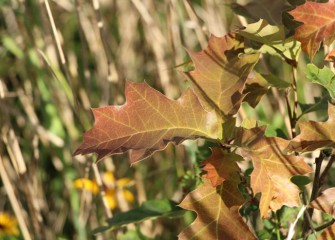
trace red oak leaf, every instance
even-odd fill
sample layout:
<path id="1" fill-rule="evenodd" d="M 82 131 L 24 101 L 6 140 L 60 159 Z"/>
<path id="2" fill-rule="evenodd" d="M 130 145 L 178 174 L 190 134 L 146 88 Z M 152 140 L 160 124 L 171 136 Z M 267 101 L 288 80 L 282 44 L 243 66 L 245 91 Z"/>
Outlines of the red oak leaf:
<path id="1" fill-rule="evenodd" d="M 299 123 L 300 130 L 300 134 L 292 140 L 288 148 L 290 151 L 305 152 L 313 151 L 320 148 L 330 148 L 335 147 L 335 106 L 328 103 L 328 113 L 329 117 L 326 122 L 317 122 L 313 121 L 303 122 Z"/>
<path id="2" fill-rule="evenodd" d="M 229 179 L 230 175 L 240 171 L 240 169 L 237 164 L 236 162 L 244 159 L 240 156 L 234 153 L 228 152 L 226 152 L 219 148 L 213 148 L 212 151 L 212 155 L 201 163 L 201 165 L 205 165 L 201 168 L 207 172 L 205 176 L 208 180 L 209 179 L 213 187 L 216 187 L 223 183 L 226 179 Z"/>
<path id="3" fill-rule="evenodd" d="M 241 39 L 237 39 L 235 34 L 230 34 L 220 38 L 212 35 L 209 40 L 208 47 L 200 52 L 194 52 L 188 51 L 195 65 L 195 70 L 183 73 L 193 84 L 196 93 L 199 97 L 203 105 L 208 109 L 213 109 L 222 116 L 227 116 L 234 115 L 239 109 L 243 96 L 242 92 L 249 73 L 258 61 L 259 54 L 243 54 L 244 48 L 243 42 Z"/>
<path id="4" fill-rule="evenodd" d="M 310 205 L 312 207 L 320 210 L 332 215 L 335 217 L 335 188 L 329 188 L 321 193 L 321 195 L 311 202 Z"/>
<path id="5" fill-rule="evenodd" d="M 215 188 L 211 186 L 210 180 L 205 180 L 205 183 L 195 190 L 187 195 L 180 205 L 182 208 L 194 211 L 197 213 L 197 217 L 195 221 L 179 235 L 179 239 L 183 240 L 194 239 L 205 239 L 218 240 L 225 239 L 252 240 L 257 238 L 254 235 L 249 229 L 247 225 L 239 214 L 240 205 L 242 205 L 244 201 L 237 187 L 239 177 L 238 174 L 231 176 L 229 180 L 225 180 L 221 185 Z"/>
<path id="6" fill-rule="evenodd" d="M 326 3 L 321 3 L 308 1 L 302 5 L 289 12 L 293 16 L 295 20 L 304 23 L 295 30 L 295 34 L 294 36 L 296 40 L 301 42 L 303 50 L 308 53 L 311 59 L 313 59 L 315 54 L 319 49 L 322 41 L 323 42 L 328 45 L 334 41 L 335 37 L 335 0 L 330 0 Z"/>
<path id="7" fill-rule="evenodd" d="M 235 144 L 241 147 L 241 153 L 243 157 L 251 159 L 254 165 L 254 169 L 251 175 L 251 186 L 255 193 L 261 192 L 262 193 L 260 201 L 260 212 L 262 217 L 269 217 L 268 210 L 276 211 L 284 205 L 291 207 L 299 206 L 300 202 L 299 194 L 300 190 L 295 184 L 290 181 L 291 177 L 295 175 L 301 175 L 312 172 L 312 168 L 304 162 L 302 157 L 292 156 L 284 154 L 284 151 L 289 143 L 290 141 L 275 137 L 265 137 L 264 135 L 265 127 L 246 129 L 240 128 L 237 132 Z"/>
<path id="8" fill-rule="evenodd" d="M 335 238 L 335 224 L 332 224 L 331 226 L 325 229 L 322 233 L 317 239 L 318 240 L 334 240 Z"/>
<path id="9" fill-rule="evenodd" d="M 120 154 L 132 149 L 131 156 L 131 162 L 133 163 L 145 158 L 157 151 L 164 149 L 169 142 L 177 144 L 187 139 L 193 139 L 201 137 L 216 139 L 220 136 L 219 131 L 218 120 L 215 112 L 208 112 L 204 110 L 195 94 L 189 89 L 177 100 L 170 100 L 156 90 L 150 87 L 145 83 L 136 83 L 126 82 L 126 103 L 121 106 L 110 106 L 101 108 L 93 109 L 95 120 L 94 127 L 85 133 L 83 142 L 74 153 L 81 154 L 98 153 L 98 160 L 104 157 L 113 154 Z"/>

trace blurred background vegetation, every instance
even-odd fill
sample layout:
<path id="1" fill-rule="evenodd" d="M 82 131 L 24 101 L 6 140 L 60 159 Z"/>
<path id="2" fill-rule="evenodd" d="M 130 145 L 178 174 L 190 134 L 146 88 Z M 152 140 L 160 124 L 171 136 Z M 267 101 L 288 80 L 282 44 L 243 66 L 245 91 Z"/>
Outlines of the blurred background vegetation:
<path id="1" fill-rule="evenodd" d="M 205 48 L 210 34 L 221 36 L 240 27 L 253 17 L 246 18 L 236 15 L 233 11 L 245 11 L 241 6 L 256 1 L 184 0 L 48 0 L 0 0 L 0 7 L 0 128 L 0 226 L 0 236 L 9 239 L 23 238 L 28 239 L 90 239 L 92 230 L 105 224 L 106 220 L 119 211 L 126 211 L 150 199 L 171 199 L 178 202 L 199 183 L 197 162 L 210 154 L 205 144 L 200 151 L 195 143 L 187 142 L 179 147 L 168 146 L 166 150 L 130 167 L 127 155 L 110 157 L 95 165 L 94 156 L 73 158 L 72 154 L 82 139 L 82 133 L 90 128 L 94 121 L 90 108 L 124 103 L 124 81 L 145 81 L 171 98 L 177 98 L 187 85 L 175 67 L 190 61 L 185 49 L 196 51 Z M 160 239 L 172 239 L 193 220 L 193 214 L 186 214 L 184 218 L 150 221 L 98 235 L 96 239 L 147 239 L 143 236 Z M 262 99 L 261 104 L 254 112 L 247 104 L 238 115 L 240 119 L 248 116 L 272 124 L 273 129 L 285 129 L 285 106 L 278 98 L 284 94 L 274 91 Z M 268 64 L 269 71 L 284 79 L 290 78 L 291 68 L 280 59 L 265 58 L 263 62 Z M 314 96 L 320 96 L 320 90 L 303 81 L 304 87 L 299 96 L 302 103 L 314 103 Z M 277 11 L 275 5 L 272 14 Z"/>

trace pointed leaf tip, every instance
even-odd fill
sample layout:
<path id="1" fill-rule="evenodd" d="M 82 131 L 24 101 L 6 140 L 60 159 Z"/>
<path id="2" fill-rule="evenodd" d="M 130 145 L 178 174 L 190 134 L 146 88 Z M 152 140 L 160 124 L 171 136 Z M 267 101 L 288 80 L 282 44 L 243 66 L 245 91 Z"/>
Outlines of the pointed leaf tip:
<path id="1" fill-rule="evenodd" d="M 210 37 L 207 48 L 199 52 L 188 52 L 195 66 L 194 70 L 184 73 L 184 76 L 193 83 L 193 87 L 202 104 L 205 108 L 210 110 L 214 109 L 219 114 L 223 117 L 233 116 L 238 111 L 243 98 L 243 91 L 245 83 L 249 73 L 258 61 L 259 54 L 244 54 L 244 46 L 243 39 L 239 39 L 235 34 L 231 33 L 222 37 L 217 37 L 213 35 Z"/>
<path id="2" fill-rule="evenodd" d="M 304 23 L 295 30 L 294 38 L 302 43 L 302 49 L 309 54 L 310 58 L 313 59 L 316 53 L 319 49 L 322 42 L 328 45 L 332 43 L 335 39 L 335 0 L 330 0 L 325 3 L 321 3 L 308 1 L 289 12 L 293 16 L 295 20 Z"/>
<path id="3" fill-rule="evenodd" d="M 317 122 L 313 121 L 303 122 L 299 123 L 300 130 L 300 134 L 296 137 L 292 139 L 288 147 L 288 151 L 307 152 L 313 151 L 315 150 L 325 148 L 330 148 L 335 147 L 335 134 L 334 130 L 335 126 L 335 106 L 329 103 L 328 106 L 328 115 L 329 117 L 327 121 L 323 122 Z"/>
<path id="4" fill-rule="evenodd" d="M 120 154 L 131 150 L 131 162 L 133 163 L 148 157 L 157 151 L 163 150 L 169 142 L 178 144 L 187 139 L 194 139 L 199 137 L 217 139 L 220 131 L 218 123 L 218 119 L 214 111 L 210 112 L 205 111 L 192 90 L 188 89 L 184 93 L 178 100 L 172 100 L 167 98 L 163 94 L 152 88 L 145 83 L 136 83 L 126 82 L 126 103 L 120 106 L 111 106 L 93 109 L 95 121 L 94 126 L 84 134 L 83 141 L 74 154 L 81 154 L 98 153 L 97 161 L 112 154 Z"/>

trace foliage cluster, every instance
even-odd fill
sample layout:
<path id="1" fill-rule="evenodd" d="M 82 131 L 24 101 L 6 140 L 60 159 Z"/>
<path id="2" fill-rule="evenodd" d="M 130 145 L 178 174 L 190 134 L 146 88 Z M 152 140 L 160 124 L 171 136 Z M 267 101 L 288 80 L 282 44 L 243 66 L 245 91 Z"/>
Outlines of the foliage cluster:
<path id="1" fill-rule="evenodd" d="M 92 4 L 79 0 L 73 2 L 61 1 L 50 3 L 46 0 L 40 2 L 11 0 L 0 3 L 2 11 L 0 22 L 5 28 L 1 33 L 3 63 L 0 72 L 1 149 L 0 156 L 1 194 L 6 197 L 0 203 L 6 210 L 11 205 L 17 219 L 5 226 L 13 232 L 4 232 L 6 238 L 11 239 L 10 234 L 18 235 L 17 222 L 23 239 L 49 239 L 59 236 L 87 239 L 92 231 L 100 238 L 131 239 L 171 239 L 177 235 L 182 239 L 334 239 L 335 225 L 334 205 L 335 201 L 334 163 L 335 81 L 333 42 L 335 38 L 335 0 L 319 2 L 311 1 L 227 1 L 223 4 L 208 0 L 200 1 L 107 1 L 100 6 L 99 1 L 93 0 Z M 81 131 L 88 129 L 93 119 L 90 113 L 90 106 L 104 106 L 93 110 L 94 126 L 84 134 L 82 144 L 74 150 L 81 138 Z M 97 153 L 99 164 L 94 163 L 94 157 L 71 156 Z M 137 80 L 146 79 L 146 83 L 135 83 L 125 79 Z M 133 168 L 128 167 L 127 152 Z M 203 50 L 193 51 L 200 46 Z"/>

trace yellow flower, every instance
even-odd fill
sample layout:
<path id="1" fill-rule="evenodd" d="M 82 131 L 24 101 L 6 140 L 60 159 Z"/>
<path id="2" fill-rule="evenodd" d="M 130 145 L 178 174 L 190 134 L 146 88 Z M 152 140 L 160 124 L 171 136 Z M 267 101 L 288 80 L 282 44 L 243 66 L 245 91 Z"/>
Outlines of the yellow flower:
<path id="1" fill-rule="evenodd" d="M 107 205 L 108 203 L 109 208 L 114 209 L 117 207 L 116 188 L 118 188 L 123 193 L 124 197 L 124 198 L 128 203 L 132 203 L 134 200 L 134 195 L 128 190 L 124 188 L 131 182 L 131 179 L 127 178 L 122 178 L 116 181 L 114 176 L 112 172 L 105 172 L 102 176 L 102 181 L 105 189 L 106 195 Z M 93 193 L 93 194 L 97 194 L 99 192 L 99 188 L 95 180 L 92 180 L 84 178 L 81 178 L 74 181 L 74 186 L 79 189 L 84 189 Z"/>
<path id="2" fill-rule="evenodd" d="M 13 235 L 18 236 L 19 234 L 19 230 L 17 224 L 17 220 L 13 217 L 6 213 L 1 213 L 0 211 L 0 236 L 3 235 Z"/>
<path id="3" fill-rule="evenodd" d="M 117 207 L 117 203 L 115 194 L 115 190 L 113 189 L 108 189 L 106 192 L 105 199 L 106 197 L 107 205 L 108 205 L 110 209 L 115 209 Z"/>
<path id="4" fill-rule="evenodd" d="M 73 183 L 76 188 L 80 189 L 84 189 L 93 193 L 93 194 L 97 194 L 99 192 L 99 188 L 96 182 L 89 179 L 84 178 L 80 178 L 76 180 L 75 179 L 74 183 Z"/>
<path id="5" fill-rule="evenodd" d="M 126 185 L 130 183 L 132 179 L 126 178 L 122 178 L 116 181 L 114 176 L 112 172 L 107 172 L 103 174 L 102 179 L 102 180 L 104 184 L 107 188 L 106 193 L 106 198 L 108 205 L 111 209 L 115 209 L 117 206 L 116 194 L 115 187 L 119 188 L 122 192 L 124 196 L 124 198 L 128 203 L 132 203 L 134 200 L 134 195 L 129 190 L 125 189 Z"/>

